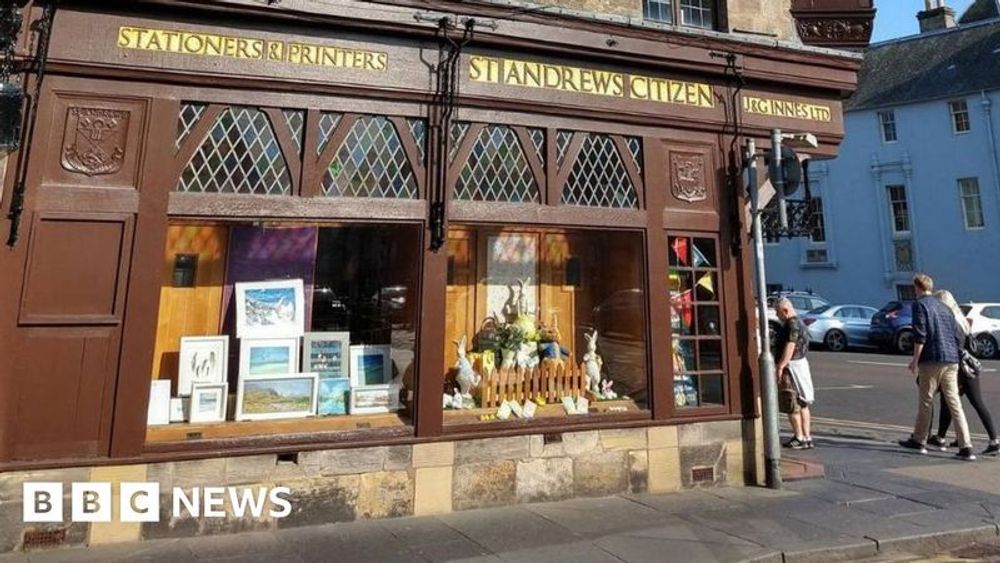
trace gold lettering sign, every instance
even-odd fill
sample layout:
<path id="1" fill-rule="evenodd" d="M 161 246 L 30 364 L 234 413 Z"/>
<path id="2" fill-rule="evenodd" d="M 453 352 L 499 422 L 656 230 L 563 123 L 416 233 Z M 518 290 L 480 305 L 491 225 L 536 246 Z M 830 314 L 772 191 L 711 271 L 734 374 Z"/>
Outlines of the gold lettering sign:
<path id="1" fill-rule="evenodd" d="M 385 71 L 388 66 L 388 53 L 382 52 L 340 48 L 316 44 L 280 41 L 211 34 L 123 26 L 118 29 L 117 47 L 122 48 L 201 56 L 210 56 L 249 60 L 269 61 L 318 66 L 379 71 Z"/>
<path id="2" fill-rule="evenodd" d="M 811 121 L 830 122 L 832 118 L 832 111 L 830 106 L 799 102 L 774 98 L 765 98 L 753 96 L 743 96 L 743 112 L 774 117 L 784 117 Z"/>
<path id="3" fill-rule="evenodd" d="M 606 96 L 711 108 L 715 105 L 712 88 L 709 84 L 689 82 L 568 66 L 491 57 L 473 56 L 470 60 L 470 79 L 474 81 Z"/>

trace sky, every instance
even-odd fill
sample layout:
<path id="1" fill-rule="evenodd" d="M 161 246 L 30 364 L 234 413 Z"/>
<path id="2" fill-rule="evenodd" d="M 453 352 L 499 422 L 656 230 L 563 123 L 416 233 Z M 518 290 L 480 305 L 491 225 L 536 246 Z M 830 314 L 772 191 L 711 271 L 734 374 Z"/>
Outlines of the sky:
<path id="1" fill-rule="evenodd" d="M 916 13 L 924 9 L 924 0 L 875 0 L 875 6 L 877 10 L 872 42 L 879 42 L 920 33 L 916 17 Z M 974 0 L 946 0 L 945 4 L 955 10 L 957 19 Z"/>

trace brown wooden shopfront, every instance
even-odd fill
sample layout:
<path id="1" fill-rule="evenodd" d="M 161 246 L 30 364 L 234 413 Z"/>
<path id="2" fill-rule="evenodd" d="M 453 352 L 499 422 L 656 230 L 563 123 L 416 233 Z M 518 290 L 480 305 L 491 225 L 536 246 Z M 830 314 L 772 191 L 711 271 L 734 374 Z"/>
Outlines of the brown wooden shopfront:
<path id="1" fill-rule="evenodd" d="M 770 127 L 813 132 L 821 139 L 820 154 L 831 154 L 842 135 L 839 94 L 853 87 L 854 60 L 704 37 L 695 45 L 638 32 L 620 39 L 620 47 L 595 47 L 608 30 L 552 29 L 535 22 L 511 22 L 477 36 L 459 59 L 459 93 L 445 151 L 433 147 L 433 76 L 424 61 L 438 56 L 433 27 L 413 24 L 406 9 L 383 7 L 376 26 L 364 12 L 269 21 L 258 9 L 244 8 L 224 28 L 211 23 L 212 10 L 106 13 L 82 4 L 61 7 L 55 22 L 29 165 L 22 242 L 1 257 L 2 300 L 0 330 L 6 360 L 0 382 L 0 467 L 87 464 L 466 438 L 486 435 L 755 417 L 751 284 L 742 222 L 744 195 L 726 182 L 733 92 L 723 62 L 708 55 L 713 50 L 737 53 L 748 80 L 740 111 L 742 134 L 765 138 Z M 354 281 L 343 271 L 377 271 L 382 287 L 406 292 L 386 339 L 405 390 L 400 414 L 152 427 L 145 425 L 151 378 L 172 378 L 180 336 L 226 333 L 225 305 L 234 266 L 223 255 L 247 231 L 311 228 L 337 249 L 353 248 L 370 258 L 345 260 L 323 278 L 347 292 Z M 620 371 L 635 404 L 574 417 L 540 416 L 533 420 L 486 421 L 480 413 L 442 410 L 456 355 L 453 341 L 478 331 L 494 300 L 487 283 L 488 240 L 518 235 L 539 249 L 535 314 L 544 323 L 558 312 L 571 362 L 581 362 L 586 333 L 603 322 L 620 324 L 634 362 Z M 680 408 L 675 398 L 675 336 L 697 350 L 719 350 L 701 377 L 718 398 Z M 712 292 L 688 305 L 717 319 L 711 334 L 674 334 L 670 285 L 685 278 L 693 296 L 708 284 Z M 430 250 L 430 200 L 439 183 L 438 168 L 444 166 L 448 227 L 445 248 Z M 196 256 L 195 288 L 175 286 L 176 255 Z M 682 245 L 705 255 L 697 266 L 675 260 Z M 535 50 L 524 40 L 542 28 L 551 36 Z M 2 205 L 8 206 L 15 176 L 8 170 Z"/>

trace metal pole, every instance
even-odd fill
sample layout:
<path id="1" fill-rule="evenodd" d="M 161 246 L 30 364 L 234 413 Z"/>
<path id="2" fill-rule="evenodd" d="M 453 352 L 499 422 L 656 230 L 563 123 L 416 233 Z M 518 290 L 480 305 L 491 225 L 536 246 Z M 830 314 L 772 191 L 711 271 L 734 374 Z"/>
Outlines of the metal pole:
<path id="1" fill-rule="evenodd" d="M 782 133 L 780 129 L 773 129 L 771 135 L 772 148 L 771 157 L 771 167 L 769 171 L 771 175 L 771 181 L 778 198 L 779 219 L 781 228 L 783 230 L 788 228 L 788 220 L 784 189 L 784 181 L 782 153 Z"/>
<path id="2" fill-rule="evenodd" d="M 762 390 L 762 413 L 765 461 L 765 476 L 767 488 L 779 489 L 783 486 L 780 471 L 780 450 L 778 422 L 777 380 L 775 376 L 775 366 L 772 354 L 767 315 L 765 264 L 758 185 L 756 147 L 754 140 L 750 138 L 747 142 L 748 162 L 748 177 L 751 205 L 754 246 L 754 260 L 756 272 L 756 296 L 758 312 L 758 325 L 761 348 L 758 359 L 758 365 Z"/>

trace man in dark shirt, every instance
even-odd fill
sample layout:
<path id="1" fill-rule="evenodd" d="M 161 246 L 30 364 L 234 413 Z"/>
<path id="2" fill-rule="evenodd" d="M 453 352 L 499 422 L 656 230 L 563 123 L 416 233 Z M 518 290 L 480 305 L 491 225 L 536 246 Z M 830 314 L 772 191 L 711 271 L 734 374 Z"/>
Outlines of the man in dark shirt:
<path id="1" fill-rule="evenodd" d="M 910 438 L 899 442 L 904 447 L 926 453 L 926 441 L 932 416 L 934 395 L 939 389 L 956 423 L 956 431 L 960 449 L 957 455 L 960 459 L 974 460 L 967 421 L 962 408 L 958 385 L 958 373 L 963 338 L 952 311 L 932 295 L 934 281 L 925 274 L 917 274 L 914 278 L 914 286 L 919 297 L 913 306 L 913 326 L 915 341 L 912 360 L 909 366 L 910 371 L 917 375 L 919 390 L 918 412 L 913 433 Z"/>
<path id="2" fill-rule="evenodd" d="M 809 346 L 807 329 L 797 314 L 791 302 L 784 297 L 775 304 L 776 312 L 783 325 L 778 332 L 777 347 L 777 373 L 779 378 L 786 374 L 796 388 L 796 396 L 794 408 L 788 415 L 795 436 L 783 444 L 793 449 L 809 449 L 814 447 L 811 435 L 811 414 L 810 407 L 814 400 L 814 389 L 809 364 L 806 358 Z"/>

